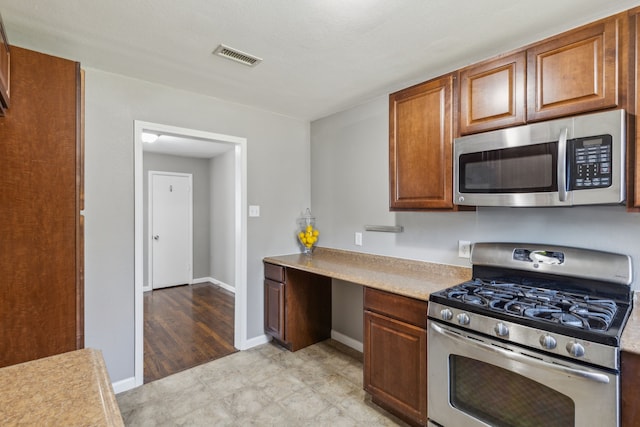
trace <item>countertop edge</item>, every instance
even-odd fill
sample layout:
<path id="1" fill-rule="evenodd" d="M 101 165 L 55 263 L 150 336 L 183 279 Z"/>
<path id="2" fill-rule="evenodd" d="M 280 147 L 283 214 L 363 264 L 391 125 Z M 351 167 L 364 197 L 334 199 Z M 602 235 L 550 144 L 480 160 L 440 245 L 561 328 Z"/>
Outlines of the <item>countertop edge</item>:
<path id="1" fill-rule="evenodd" d="M 92 352 L 92 356 L 96 367 L 95 372 L 96 378 L 101 396 L 106 420 L 110 426 L 117 426 L 124 425 L 124 421 L 121 414 L 115 395 L 114 389 L 109 377 L 104 359 L 100 350 L 90 349 Z"/>

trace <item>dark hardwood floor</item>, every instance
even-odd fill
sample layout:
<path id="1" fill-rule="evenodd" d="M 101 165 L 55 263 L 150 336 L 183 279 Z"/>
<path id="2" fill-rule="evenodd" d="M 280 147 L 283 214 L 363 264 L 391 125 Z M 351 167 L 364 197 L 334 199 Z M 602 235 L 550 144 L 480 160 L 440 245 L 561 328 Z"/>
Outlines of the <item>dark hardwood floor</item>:
<path id="1" fill-rule="evenodd" d="M 233 353 L 237 351 L 233 346 L 234 334 L 234 310 L 235 298 L 233 294 L 211 283 L 192 284 L 144 292 L 144 384 L 198 365 Z"/>

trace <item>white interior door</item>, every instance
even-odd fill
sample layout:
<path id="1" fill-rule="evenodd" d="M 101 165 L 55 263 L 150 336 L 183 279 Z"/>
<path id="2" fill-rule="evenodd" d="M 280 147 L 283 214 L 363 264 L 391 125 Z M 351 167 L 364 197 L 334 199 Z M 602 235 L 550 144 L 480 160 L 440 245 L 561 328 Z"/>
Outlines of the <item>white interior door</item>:
<path id="1" fill-rule="evenodd" d="M 179 174 L 149 171 L 150 195 L 150 242 L 149 255 L 151 259 L 151 283 L 153 289 L 192 283 L 192 194 L 191 190 L 192 182 L 192 174 Z"/>

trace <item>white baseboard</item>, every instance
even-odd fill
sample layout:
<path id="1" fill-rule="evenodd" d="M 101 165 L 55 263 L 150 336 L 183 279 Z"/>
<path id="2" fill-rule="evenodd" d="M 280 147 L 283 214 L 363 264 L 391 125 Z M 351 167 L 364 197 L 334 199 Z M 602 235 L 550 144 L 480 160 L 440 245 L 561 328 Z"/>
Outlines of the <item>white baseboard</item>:
<path id="1" fill-rule="evenodd" d="M 200 277 L 202 278 L 197 278 L 192 280 L 192 284 L 210 282 L 226 290 L 235 294 L 235 287 L 218 280 L 211 277 Z"/>
<path id="2" fill-rule="evenodd" d="M 240 350 L 245 350 L 267 343 L 271 340 L 271 338 L 265 334 L 246 340 L 237 347 Z"/>
<path id="3" fill-rule="evenodd" d="M 332 329 L 331 334 L 331 338 L 349 347 L 362 353 L 363 351 L 363 343 L 360 342 L 352 338 L 338 332 Z"/>
<path id="4" fill-rule="evenodd" d="M 115 395 L 116 394 L 132 389 L 136 387 L 135 381 L 135 377 L 132 377 L 112 383 L 113 388 L 114 390 Z"/>

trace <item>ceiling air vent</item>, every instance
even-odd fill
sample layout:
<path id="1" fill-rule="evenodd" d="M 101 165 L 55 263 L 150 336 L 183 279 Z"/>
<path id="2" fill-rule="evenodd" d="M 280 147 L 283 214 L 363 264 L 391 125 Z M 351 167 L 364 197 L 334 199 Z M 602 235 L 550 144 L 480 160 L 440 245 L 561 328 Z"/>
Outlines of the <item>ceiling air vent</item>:
<path id="1" fill-rule="evenodd" d="M 217 47 L 213 53 L 224 58 L 232 60 L 243 64 L 249 66 L 253 67 L 260 63 L 262 59 L 258 57 L 245 53 L 233 48 L 221 44 Z"/>

